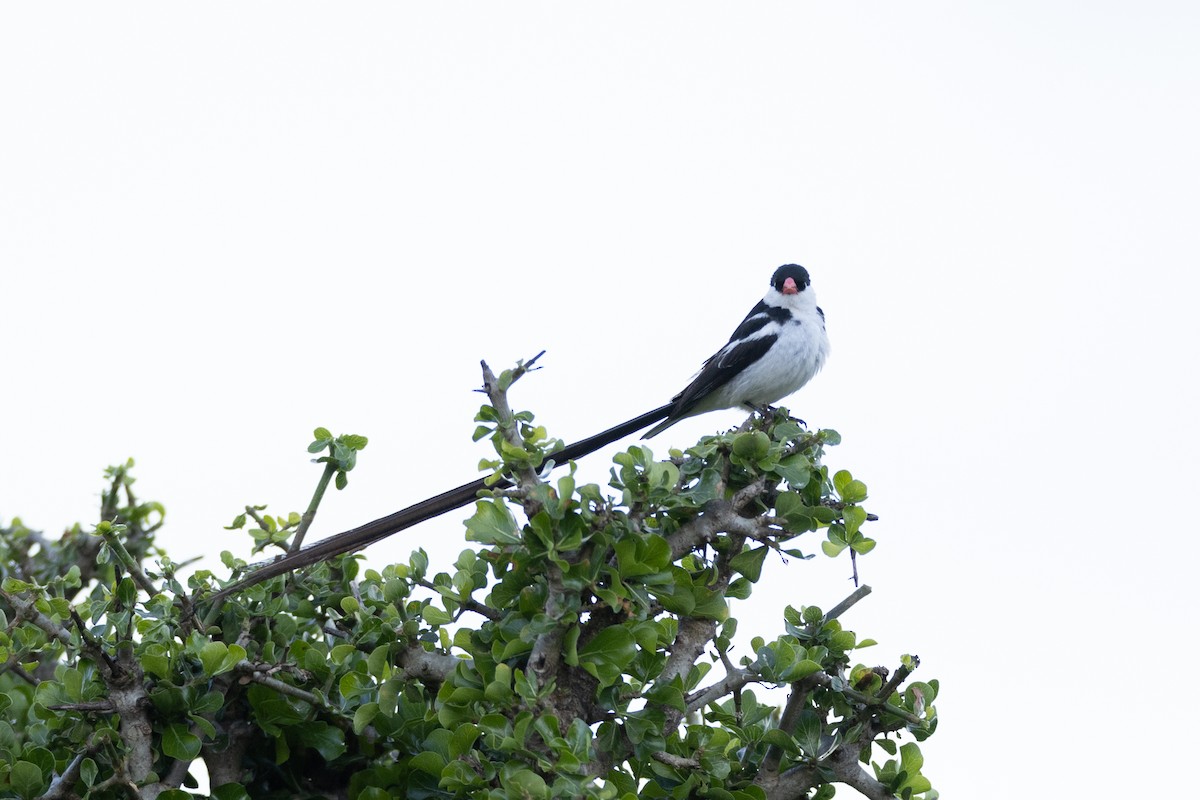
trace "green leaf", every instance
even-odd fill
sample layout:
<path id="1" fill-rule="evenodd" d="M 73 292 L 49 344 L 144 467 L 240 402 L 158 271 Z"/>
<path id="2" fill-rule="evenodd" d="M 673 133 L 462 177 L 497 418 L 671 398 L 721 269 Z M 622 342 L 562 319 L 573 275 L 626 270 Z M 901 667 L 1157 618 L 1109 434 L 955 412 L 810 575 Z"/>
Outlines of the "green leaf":
<path id="1" fill-rule="evenodd" d="M 811 709 L 805 709 L 801 712 L 795 736 L 802 751 L 809 757 L 816 757 L 819 753 L 821 736 L 823 727 L 819 716 Z"/>
<path id="2" fill-rule="evenodd" d="M 88 757 L 81 762 L 80 769 L 80 776 L 85 785 L 89 787 L 94 785 L 99 772 L 97 764 L 92 758 Z"/>
<path id="3" fill-rule="evenodd" d="M 345 736 L 340 730 L 324 722 L 318 721 L 309 721 L 292 729 L 296 732 L 296 739 L 302 744 L 317 751 L 325 761 L 332 761 L 338 758 L 346 751 Z"/>
<path id="4" fill-rule="evenodd" d="M 789 528 L 795 531 L 806 531 L 815 529 L 813 510 L 807 506 L 802 496 L 794 492 L 786 492 L 778 495 L 775 505 L 776 516 L 781 517 L 785 520 Z"/>
<path id="5" fill-rule="evenodd" d="M 29 761 L 19 760 L 12 767 L 9 777 L 10 784 L 21 798 L 32 798 L 42 794 L 43 790 L 49 783 L 44 780 L 42 770 Z"/>
<path id="6" fill-rule="evenodd" d="M 861 506 L 848 506 L 842 510 L 843 523 L 848 537 L 858 532 L 867 519 L 867 512 Z"/>
<path id="7" fill-rule="evenodd" d="M 822 667 L 819 663 L 808 659 L 801 659 L 792 664 L 789 668 L 781 673 L 777 678 L 782 682 L 789 682 L 796 681 L 821 671 Z"/>
<path id="8" fill-rule="evenodd" d="M 413 756 L 409 761 L 409 765 L 410 769 L 426 773 L 440 779 L 442 771 L 446 764 L 446 759 L 437 752 L 427 750 Z"/>
<path id="9" fill-rule="evenodd" d="M 226 783 L 212 789 L 211 794 L 212 800 L 251 800 L 250 796 L 243 785 L 239 783 Z"/>
<path id="10" fill-rule="evenodd" d="M 872 551 L 878 543 L 874 540 L 862 537 L 858 537 L 850 546 L 857 554 L 864 555 Z"/>
<path id="11" fill-rule="evenodd" d="M 171 758 L 179 760 L 190 761 L 194 759 L 199 755 L 202 743 L 199 737 L 189 732 L 186 726 L 179 723 L 171 724 L 164 732 L 162 739 L 162 749 L 164 754 Z"/>
<path id="12" fill-rule="evenodd" d="M 356 735 L 361 734 L 372 721 L 378 716 L 380 710 L 379 703 L 371 702 L 359 706 L 355 711 L 353 718 L 353 729 Z"/>
<path id="13" fill-rule="evenodd" d="M 431 625 L 445 625 L 450 623 L 453 619 L 449 613 L 442 609 L 432 605 L 426 605 L 421 610 L 421 618 Z"/>
<path id="14" fill-rule="evenodd" d="M 760 430 L 738 434 L 734 437 L 732 450 L 734 455 L 747 461 L 757 461 L 763 458 L 768 454 L 771 443 L 770 438 Z"/>
<path id="15" fill-rule="evenodd" d="M 775 466 L 774 471 L 789 483 L 792 489 L 798 490 L 807 485 L 812 473 L 812 464 L 804 454 L 796 454 L 783 459 Z"/>
<path id="16" fill-rule="evenodd" d="M 485 544 L 511 545 L 520 543 L 521 539 L 517 532 L 517 525 L 513 516 L 504 503 L 498 500 L 478 500 L 476 504 L 476 514 L 466 521 L 468 539 Z"/>
<path id="17" fill-rule="evenodd" d="M 862 481 L 856 480 L 851 480 L 838 491 L 843 501 L 849 503 L 859 503 L 867 499 L 868 495 L 867 487 Z"/>
<path id="18" fill-rule="evenodd" d="M 373 650 L 368 657 L 368 673 L 377 680 L 383 680 L 391 676 L 391 649 L 390 645 L 381 645 Z"/>
<path id="19" fill-rule="evenodd" d="M 191 714 L 205 714 L 214 712 L 220 709 L 224 703 L 224 695 L 219 691 L 214 691 L 207 692 L 199 697 L 190 705 L 189 710 Z"/>
<path id="20" fill-rule="evenodd" d="M 711 467 L 705 469 L 701 472 L 699 482 L 686 493 L 696 505 L 701 506 L 718 497 L 721 478 L 719 471 Z"/>
<path id="21" fill-rule="evenodd" d="M 747 548 L 731 559 L 730 566 L 733 570 L 743 575 L 752 582 L 757 582 L 760 578 L 763 565 L 770 548 L 762 546 L 754 549 Z"/>
<path id="22" fill-rule="evenodd" d="M 469 753 L 481 733 L 481 728 L 468 722 L 457 727 L 449 744 L 449 753 L 452 758 L 460 758 Z"/>
<path id="23" fill-rule="evenodd" d="M 506 800 L 536 800 L 549 797 L 549 790 L 544 779 L 527 768 L 519 768 L 502 778 Z"/>
<path id="24" fill-rule="evenodd" d="M 828 557 L 837 557 L 848 545 L 826 541 L 821 543 L 822 550 Z"/>
<path id="25" fill-rule="evenodd" d="M 202 646 L 198 655 L 205 675 L 209 677 L 217 675 L 221 670 L 229 651 L 228 646 L 221 642 L 211 641 Z"/>
<path id="26" fill-rule="evenodd" d="M 327 429 L 323 427 L 317 427 L 313 432 L 314 439 L 321 440 L 331 440 L 334 438 L 331 432 Z"/>
<path id="27" fill-rule="evenodd" d="M 623 670 L 631 664 L 637 653 L 635 638 L 629 628 L 622 625 L 615 625 L 604 629 L 583 647 L 578 652 L 580 666 L 601 681 L 602 685 L 610 685 L 616 682 Z"/>

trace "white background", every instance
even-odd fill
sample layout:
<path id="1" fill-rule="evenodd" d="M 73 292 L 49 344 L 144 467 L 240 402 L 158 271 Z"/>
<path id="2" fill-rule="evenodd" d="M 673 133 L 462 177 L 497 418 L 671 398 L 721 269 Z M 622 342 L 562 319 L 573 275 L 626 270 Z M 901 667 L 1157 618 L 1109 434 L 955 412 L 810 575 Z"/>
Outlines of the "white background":
<path id="1" fill-rule="evenodd" d="M 1179 2 L 848 2 L 728 4 L 138 4 L 4 8 L 0 17 L 0 515 L 55 534 L 76 520 L 94 524 L 103 466 L 135 456 L 141 494 L 168 506 L 163 544 L 176 559 L 244 550 L 241 535 L 221 530 L 247 502 L 302 511 L 319 473 L 304 450 L 315 425 L 371 437 L 347 491 L 327 497 L 312 537 L 349 528 L 472 478 L 488 447 L 471 443 L 480 357 L 500 368 L 545 348 L 544 368 L 518 384 L 512 399 L 569 442 L 662 403 L 681 387 L 766 289 L 773 267 L 793 260 L 810 268 L 834 346 L 829 367 L 789 403 L 811 425 L 838 429 L 846 441 L 827 460 L 867 481 L 879 547 L 859 565 L 874 594 L 843 621 L 881 644 L 862 659 L 892 665 L 904 651 L 921 655 L 920 677 L 941 679 L 940 730 L 925 746 L 926 772 L 946 797 L 1180 797 L 1193 771 L 1182 760 L 1197 710 L 1189 641 L 1195 634 L 1196 363 L 1198 70 L 1196 5 Z M 745 634 L 778 635 L 784 604 L 831 606 L 850 591 L 847 562 L 821 558 L 770 567 L 754 601 L 734 606 Z M 463 511 L 370 548 L 369 563 L 383 565 L 422 545 L 445 567 L 463 546 Z M 652 443 L 659 453 L 742 419 L 729 411 L 686 421 Z M 586 479 L 605 481 L 607 454 L 581 465 Z"/>

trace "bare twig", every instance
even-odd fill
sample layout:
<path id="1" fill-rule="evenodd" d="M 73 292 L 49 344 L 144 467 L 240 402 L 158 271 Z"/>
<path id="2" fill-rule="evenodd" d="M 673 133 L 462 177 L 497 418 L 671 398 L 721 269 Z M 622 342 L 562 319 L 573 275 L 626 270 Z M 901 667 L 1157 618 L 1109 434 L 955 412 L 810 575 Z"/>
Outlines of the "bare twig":
<path id="1" fill-rule="evenodd" d="M 753 664 L 749 669 L 735 669 L 727 674 L 722 680 L 711 686 L 693 693 L 685 698 L 687 713 L 692 713 L 700 710 L 710 704 L 731 693 L 736 692 L 748 684 L 761 681 Z"/>
<path id="2" fill-rule="evenodd" d="M 700 769 L 702 765 L 697 759 L 678 756 L 665 752 L 659 751 L 651 754 L 651 757 L 657 761 L 677 769 Z"/>
<path id="3" fill-rule="evenodd" d="M 852 594 L 839 603 L 824 615 L 822 623 L 826 623 L 839 617 L 872 592 L 872 588 L 868 585 L 863 585 L 855 590 Z"/>
<path id="4" fill-rule="evenodd" d="M 323 708 L 327 707 L 328 703 L 325 698 L 269 676 L 258 666 L 246 660 L 242 660 L 234 667 L 243 675 L 243 679 L 268 687 L 282 694 L 302 700 L 316 707 Z"/>
<path id="5" fill-rule="evenodd" d="M 315 519 L 316 513 L 331 479 L 337 471 L 337 466 L 335 462 L 327 461 L 309 504 L 303 515 L 288 551 L 290 553 L 295 553 L 300 549 L 306 534 Z M 329 447 L 332 456 L 333 450 L 332 443 Z"/>
<path id="6" fill-rule="evenodd" d="M 453 600 L 461 605 L 464 610 L 471 611 L 493 621 L 499 621 L 502 617 L 502 613 L 469 596 L 465 598 L 452 597 Z M 437 592 L 439 587 L 424 578 L 415 578 L 414 582 L 423 587 L 432 591 Z"/>

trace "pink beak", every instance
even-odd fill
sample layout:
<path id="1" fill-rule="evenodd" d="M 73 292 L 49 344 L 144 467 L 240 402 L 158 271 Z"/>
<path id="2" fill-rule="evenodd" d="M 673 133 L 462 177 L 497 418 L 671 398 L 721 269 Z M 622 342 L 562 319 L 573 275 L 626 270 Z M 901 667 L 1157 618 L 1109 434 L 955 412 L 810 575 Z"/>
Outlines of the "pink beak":
<path id="1" fill-rule="evenodd" d="M 786 295 L 799 294 L 799 289 L 793 278 L 789 277 L 785 281 L 781 292 Z"/>

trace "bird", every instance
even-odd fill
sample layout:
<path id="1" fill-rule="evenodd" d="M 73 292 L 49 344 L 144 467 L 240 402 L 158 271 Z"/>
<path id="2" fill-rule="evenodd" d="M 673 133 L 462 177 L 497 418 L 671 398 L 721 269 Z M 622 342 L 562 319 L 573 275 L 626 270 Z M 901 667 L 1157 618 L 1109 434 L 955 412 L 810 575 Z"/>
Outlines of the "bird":
<path id="1" fill-rule="evenodd" d="M 665 418 L 641 437 L 648 440 L 685 418 L 710 411 L 741 406 L 754 410 L 764 409 L 800 389 L 812 379 L 827 360 L 830 348 L 825 326 L 824 312 L 817 304 L 807 269 L 795 264 L 786 264 L 773 272 L 768 293 L 754 306 L 721 349 L 707 360 L 692 382 L 674 397 Z"/>
<path id="2" fill-rule="evenodd" d="M 741 407 L 760 412 L 805 386 L 823 366 L 830 352 L 823 310 L 817 305 L 808 271 L 798 264 L 786 264 L 773 271 L 768 291 L 736 328 L 727 343 L 706 360 L 694 379 L 666 404 L 554 452 L 547 457 L 552 466 L 581 458 L 600 448 L 652 425 L 642 438 L 652 438 L 685 418 L 716 410 Z M 239 581 L 212 595 L 215 601 L 273 577 L 362 548 L 429 519 L 464 506 L 476 499 L 480 491 L 510 486 L 510 482 L 486 484 L 484 479 L 478 479 L 356 528 L 340 533 L 261 565 Z"/>

